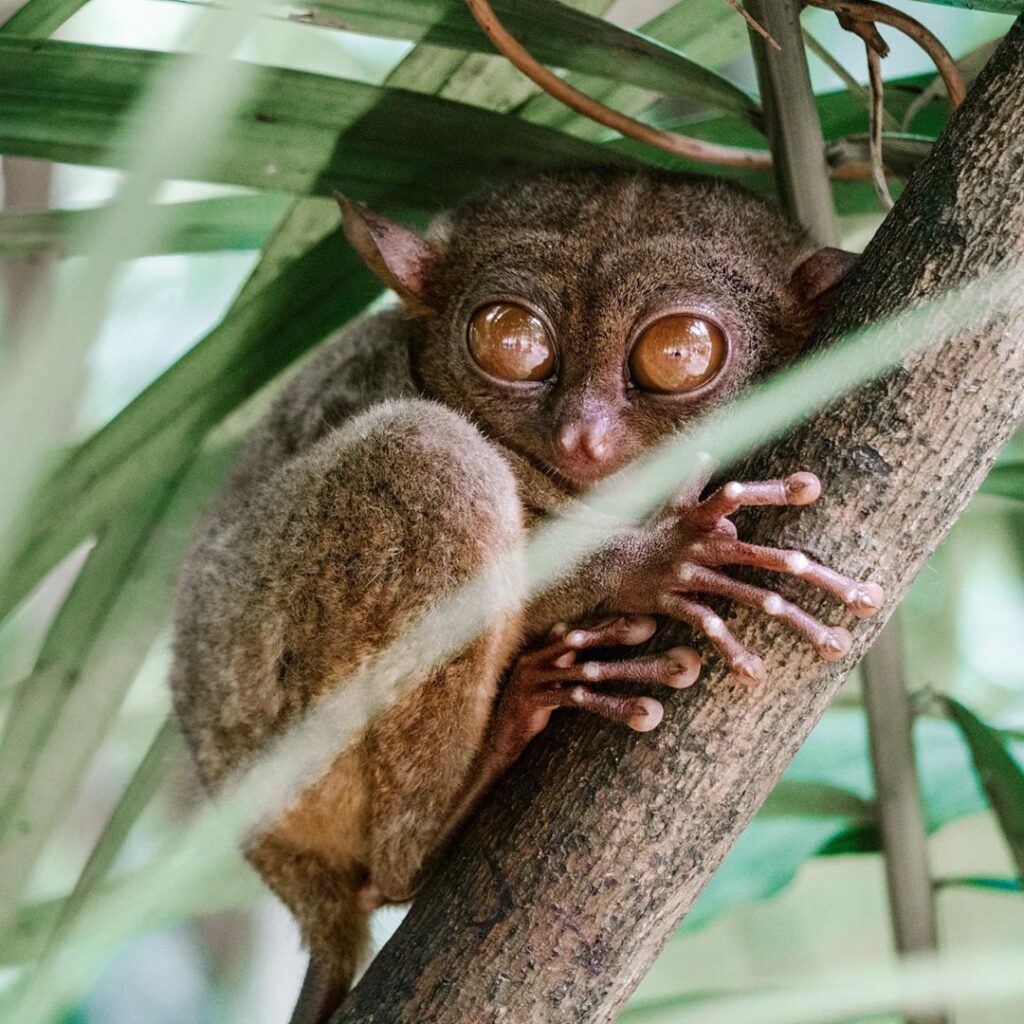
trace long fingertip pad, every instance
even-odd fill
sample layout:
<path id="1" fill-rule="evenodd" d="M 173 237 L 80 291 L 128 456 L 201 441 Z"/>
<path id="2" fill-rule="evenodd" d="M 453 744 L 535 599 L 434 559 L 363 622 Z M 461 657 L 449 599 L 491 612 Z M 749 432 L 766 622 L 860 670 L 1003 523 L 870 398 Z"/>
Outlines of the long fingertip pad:
<path id="1" fill-rule="evenodd" d="M 849 631 L 842 627 L 833 627 L 830 632 L 830 637 L 824 641 L 819 649 L 822 657 L 827 661 L 838 661 L 845 657 L 852 648 L 853 639 Z"/>
<path id="2" fill-rule="evenodd" d="M 625 634 L 623 642 L 627 644 L 638 644 L 649 640 L 657 630 L 657 622 L 654 617 L 645 615 L 627 616 L 624 620 L 625 626 Z"/>
<path id="3" fill-rule="evenodd" d="M 785 479 L 785 487 L 788 500 L 790 504 L 799 506 L 814 503 L 821 495 L 821 484 L 819 479 L 815 474 L 808 472 L 796 472 Z"/>
<path id="4" fill-rule="evenodd" d="M 661 723 L 664 713 L 664 708 L 658 701 L 648 697 L 638 697 L 635 702 L 636 711 L 632 714 L 628 720 L 629 727 L 638 732 L 648 732 L 654 729 Z"/>
<path id="5" fill-rule="evenodd" d="M 881 586 L 873 582 L 868 581 L 858 585 L 851 600 L 846 605 L 857 618 L 870 618 L 879 612 L 884 604 L 885 594 Z"/>
<path id="6" fill-rule="evenodd" d="M 699 654 L 691 648 L 685 647 L 675 647 L 665 653 L 668 674 L 666 681 L 667 685 L 674 688 L 685 688 L 691 686 L 699 678 L 702 662 Z"/>

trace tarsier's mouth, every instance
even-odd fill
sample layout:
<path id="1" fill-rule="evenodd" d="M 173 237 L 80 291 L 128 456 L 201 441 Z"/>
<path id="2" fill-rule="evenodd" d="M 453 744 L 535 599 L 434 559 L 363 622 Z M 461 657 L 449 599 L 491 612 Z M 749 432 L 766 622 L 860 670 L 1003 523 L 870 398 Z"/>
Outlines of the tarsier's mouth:
<path id="1" fill-rule="evenodd" d="M 597 464 L 589 464 L 568 463 L 563 460 L 554 459 L 549 465 L 567 489 L 575 493 L 581 491 L 606 479 L 622 468 L 622 462 L 618 460 L 610 460 Z"/>

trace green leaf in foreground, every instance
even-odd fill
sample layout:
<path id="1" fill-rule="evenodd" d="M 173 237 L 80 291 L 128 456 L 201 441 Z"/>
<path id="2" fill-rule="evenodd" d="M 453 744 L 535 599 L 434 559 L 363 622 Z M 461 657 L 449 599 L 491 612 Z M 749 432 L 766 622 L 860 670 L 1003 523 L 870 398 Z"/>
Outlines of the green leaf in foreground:
<path id="1" fill-rule="evenodd" d="M 35 38 L 46 38 L 86 4 L 87 0 L 28 0 L 7 19 L 0 28 L 0 32 L 11 35 Z"/>
<path id="2" fill-rule="evenodd" d="M 126 892 L 134 896 L 148 892 L 148 873 L 146 868 L 99 886 L 84 909 L 85 914 L 104 925 L 104 938 L 112 948 L 139 935 L 188 919 L 225 910 L 249 906 L 269 895 L 261 881 L 239 854 L 211 858 L 207 871 L 187 886 L 166 889 L 158 892 L 155 898 L 147 900 L 138 917 L 128 917 L 120 912 Z M 21 909 L 10 928 L 0 933 L 0 966 L 12 966 L 36 959 L 45 951 L 47 940 L 64 911 L 66 897 L 31 904 Z"/>
<path id="3" fill-rule="evenodd" d="M 163 779 L 167 778 L 169 761 L 184 757 L 184 745 L 176 722 L 169 718 L 163 722 L 112 812 L 83 869 L 72 891 L 62 905 L 59 915 L 47 940 L 47 948 L 52 947 L 72 924 L 83 907 L 110 872 L 130 832 Z"/>
<path id="4" fill-rule="evenodd" d="M 167 622 L 178 567 L 192 536 L 195 520 L 221 486 L 236 449 L 226 444 L 193 461 L 179 486 L 166 482 L 154 488 L 144 501 L 127 506 L 90 555 L 44 646 L 55 649 L 64 673 L 52 691 L 30 689 L 5 722 L 3 774 L 10 770 L 8 750 L 21 748 L 26 719 L 36 725 L 30 748 L 24 751 L 24 763 L 15 762 L 23 777 L 5 806 L 0 837 L 0 932 L 5 929 L 22 897 L 39 857 L 79 788 L 86 769 L 105 738 L 151 646 Z M 62 650 L 54 633 L 63 622 L 62 635 L 87 620 L 92 597 L 104 611 L 72 658 Z M 132 541 L 123 553 L 117 542 L 120 535 Z M 99 581 L 105 585 L 102 591 L 91 585 Z"/>
<path id="5" fill-rule="evenodd" d="M 217 150 L 204 164 L 203 179 L 284 193 L 329 195 L 334 189 L 416 209 L 445 206 L 496 177 L 561 161 L 611 161 L 617 157 L 592 144 L 518 118 L 427 95 L 272 67 L 251 67 L 247 93 L 222 132 Z M 52 41 L 41 42 L 0 37 L 0 152 L 87 165 L 123 166 L 131 154 L 119 135 L 131 110 L 159 70 L 178 58 L 168 54 Z M 180 165 L 173 155 L 164 169 L 166 178 L 188 177 L 194 169 L 184 153 Z"/>
<path id="6" fill-rule="evenodd" d="M 152 239 L 144 255 L 154 255 L 254 249 L 260 249 L 288 207 L 290 196 L 269 194 L 221 197 L 168 204 L 161 235 Z M 87 233 L 103 208 L 87 209 L 58 209 L 38 211 L 10 211 L 0 213 L 0 255 L 21 257 L 43 253 L 59 257 L 82 254 L 88 247 Z"/>
<path id="7" fill-rule="evenodd" d="M 999 731 L 987 725 L 964 705 L 946 696 L 943 703 L 960 729 L 970 749 L 975 769 L 984 787 L 1020 874 L 1024 878 L 1024 769 L 1010 751 L 1004 738 Z"/>

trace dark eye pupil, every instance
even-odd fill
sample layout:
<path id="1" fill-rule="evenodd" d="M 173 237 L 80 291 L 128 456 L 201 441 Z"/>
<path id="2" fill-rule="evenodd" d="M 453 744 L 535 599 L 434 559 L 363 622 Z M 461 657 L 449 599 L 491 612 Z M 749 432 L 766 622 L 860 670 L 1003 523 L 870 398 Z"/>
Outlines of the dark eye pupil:
<path id="1" fill-rule="evenodd" d="M 683 393 L 694 390 L 711 380 L 719 371 L 724 361 L 727 345 L 724 334 L 717 326 L 701 318 L 684 315 L 671 315 L 660 319 L 646 329 L 636 343 L 630 358 L 630 370 L 634 381 L 640 388 L 661 393 Z"/>

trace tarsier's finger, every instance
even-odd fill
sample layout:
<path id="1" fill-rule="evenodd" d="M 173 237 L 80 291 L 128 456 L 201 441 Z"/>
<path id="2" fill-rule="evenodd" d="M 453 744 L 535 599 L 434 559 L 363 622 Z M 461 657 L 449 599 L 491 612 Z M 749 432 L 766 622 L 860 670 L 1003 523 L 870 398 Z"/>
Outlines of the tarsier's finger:
<path id="1" fill-rule="evenodd" d="M 537 651 L 525 656 L 528 661 L 552 662 L 570 653 L 595 647 L 634 646 L 650 639 L 657 629 L 657 621 L 651 616 L 641 615 L 611 617 L 593 624 L 571 627 L 562 623 L 554 626 L 549 635 L 549 643 Z"/>
<path id="2" fill-rule="evenodd" d="M 558 706 L 579 708 L 624 725 L 638 732 L 646 732 L 656 728 L 663 718 L 664 710 L 662 705 L 652 698 L 616 695 L 593 691 L 582 685 L 557 691 L 554 695 Z"/>
<path id="3" fill-rule="evenodd" d="M 689 518 L 695 525 L 710 526 L 723 517 L 730 516 L 742 506 L 798 506 L 810 504 L 820 496 L 821 490 L 820 480 L 811 472 L 797 472 L 783 479 L 754 482 L 731 481 L 723 485 L 694 509 Z"/>
<path id="4" fill-rule="evenodd" d="M 722 656 L 731 671 L 750 685 L 763 682 L 767 674 L 763 661 L 739 642 L 718 615 L 706 606 L 676 594 L 669 594 L 663 600 L 663 606 L 666 613 L 688 624 L 706 635 Z"/>
<path id="5" fill-rule="evenodd" d="M 704 564 L 719 565 L 746 565 L 796 576 L 837 597 L 857 618 L 868 618 L 877 613 L 884 604 L 884 591 L 879 585 L 870 581 L 859 581 L 845 576 L 813 561 L 801 551 L 769 548 L 726 538 L 707 541 L 691 549 L 694 559 Z"/>
<path id="6" fill-rule="evenodd" d="M 662 654 L 611 662 L 593 661 L 566 667 L 557 667 L 544 672 L 545 680 L 554 683 L 634 683 L 664 685 L 674 688 L 685 688 L 695 682 L 700 673 L 701 661 L 698 652 L 686 647 L 676 647 Z"/>
<path id="7" fill-rule="evenodd" d="M 852 637 L 845 628 L 828 626 L 799 607 L 771 591 L 739 581 L 704 566 L 686 564 L 679 568 L 678 576 L 682 590 L 691 592 L 724 596 L 776 618 L 806 638 L 826 661 L 839 660 L 848 653 L 852 645 Z"/>

